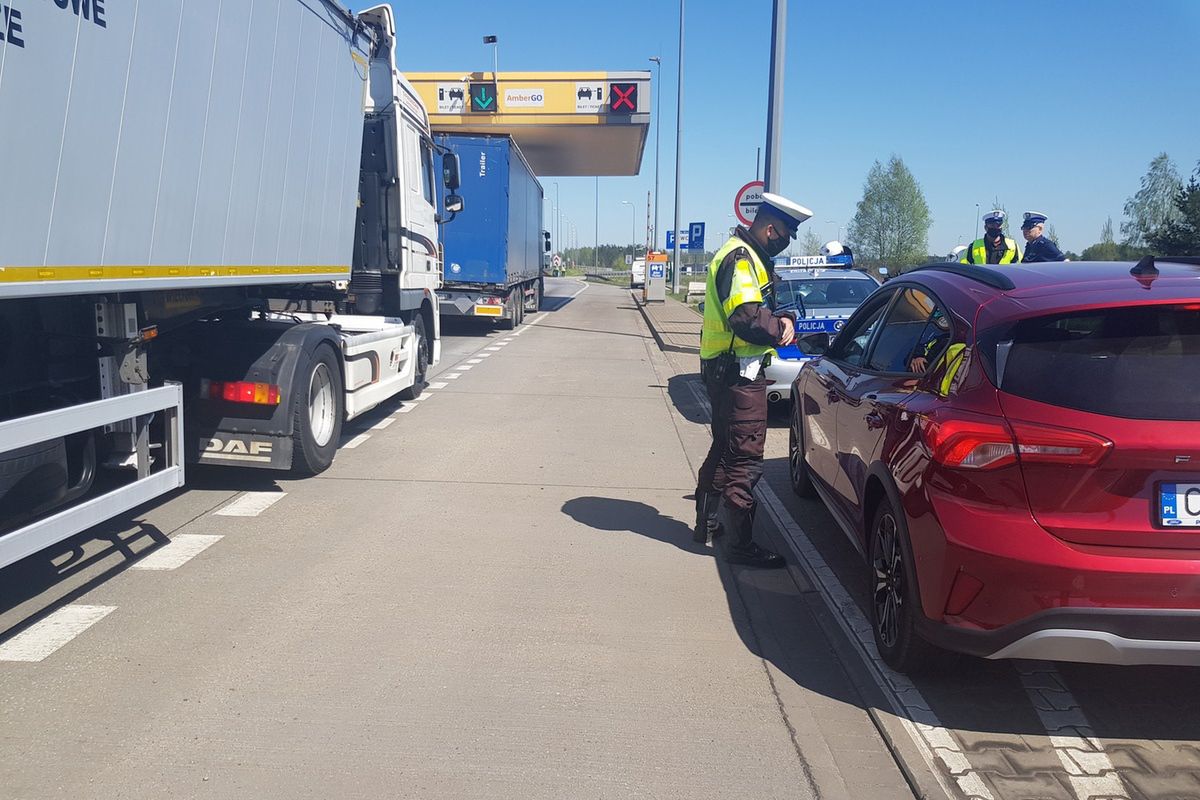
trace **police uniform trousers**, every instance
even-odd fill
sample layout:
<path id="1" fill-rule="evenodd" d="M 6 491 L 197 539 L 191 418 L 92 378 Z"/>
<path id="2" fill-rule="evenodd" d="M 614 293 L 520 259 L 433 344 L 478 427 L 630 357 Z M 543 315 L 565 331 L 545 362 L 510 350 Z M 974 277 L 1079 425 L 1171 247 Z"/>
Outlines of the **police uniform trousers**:
<path id="1" fill-rule="evenodd" d="M 720 359 L 701 361 L 702 375 L 711 405 L 712 443 L 708 454 L 699 471 L 698 482 L 700 489 L 721 494 L 726 504 L 732 509 L 749 513 L 755 508 L 754 488 L 762 474 L 767 422 L 766 380 L 761 371 L 755 380 L 750 381 L 735 374 L 726 378 L 717 364 Z"/>

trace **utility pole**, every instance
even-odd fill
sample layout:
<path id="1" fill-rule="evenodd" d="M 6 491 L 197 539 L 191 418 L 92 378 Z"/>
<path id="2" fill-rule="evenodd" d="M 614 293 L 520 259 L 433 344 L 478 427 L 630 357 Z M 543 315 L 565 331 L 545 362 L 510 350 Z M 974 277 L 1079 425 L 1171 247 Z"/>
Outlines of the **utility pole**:
<path id="1" fill-rule="evenodd" d="M 596 211 L 594 221 L 594 239 L 595 243 L 594 258 L 594 266 L 599 270 L 598 237 L 598 210 L 599 206 L 598 181 L 598 174 L 595 179 L 595 207 Z"/>
<path id="2" fill-rule="evenodd" d="M 678 69 L 677 94 L 677 109 L 675 175 L 674 232 L 674 268 L 672 272 L 672 292 L 678 294 L 680 267 L 680 247 L 679 236 L 681 213 L 680 205 L 681 189 L 681 136 L 683 105 L 684 37 L 685 0 L 680 0 L 679 22 Z"/>
<path id="3" fill-rule="evenodd" d="M 784 64 L 786 49 L 786 22 L 787 0 L 773 0 L 772 39 L 771 48 L 765 171 L 764 191 L 777 193 L 780 189 L 781 146 L 782 132 Z"/>
<path id="4" fill-rule="evenodd" d="M 656 64 L 658 79 L 655 85 L 654 90 L 656 97 L 656 108 L 654 124 L 656 137 L 655 152 L 655 183 L 653 196 L 654 200 L 654 214 L 653 227 L 647 237 L 647 250 L 653 250 L 660 232 L 659 227 L 658 205 L 659 197 L 659 173 L 661 129 L 661 56 L 650 57 L 650 61 Z"/>

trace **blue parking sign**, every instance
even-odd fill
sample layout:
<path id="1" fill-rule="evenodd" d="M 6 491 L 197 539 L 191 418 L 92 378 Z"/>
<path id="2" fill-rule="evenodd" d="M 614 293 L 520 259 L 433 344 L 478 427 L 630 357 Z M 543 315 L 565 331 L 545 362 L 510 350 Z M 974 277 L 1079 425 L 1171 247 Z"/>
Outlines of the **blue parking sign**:
<path id="1" fill-rule="evenodd" d="M 705 222 L 693 222 L 689 224 L 689 232 L 688 249 L 699 250 L 704 250 L 705 226 Z"/>

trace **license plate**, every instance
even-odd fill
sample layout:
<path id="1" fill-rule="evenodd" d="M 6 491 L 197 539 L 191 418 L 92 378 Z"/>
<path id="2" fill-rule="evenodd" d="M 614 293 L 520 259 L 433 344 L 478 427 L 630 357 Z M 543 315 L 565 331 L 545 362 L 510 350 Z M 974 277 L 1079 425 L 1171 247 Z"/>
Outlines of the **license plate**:
<path id="1" fill-rule="evenodd" d="M 1200 483 L 1180 483 L 1178 484 L 1161 484 L 1159 494 L 1160 522 L 1165 527 L 1200 527 Z"/>
<path id="2" fill-rule="evenodd" d="M 491 305 L 476 305 L 474 308 L 474 314 L 479 315 L 502 316 L 503 312 L 503 308 L 501 306 Z"/>

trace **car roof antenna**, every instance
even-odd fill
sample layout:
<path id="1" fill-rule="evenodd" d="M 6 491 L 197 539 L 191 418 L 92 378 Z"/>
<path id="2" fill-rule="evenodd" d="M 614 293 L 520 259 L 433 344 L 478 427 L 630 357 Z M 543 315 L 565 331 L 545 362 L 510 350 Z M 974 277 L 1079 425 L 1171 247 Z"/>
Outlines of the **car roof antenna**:
<path id="1" fill-rule="evenodd" d="M 1130 274 L 1135 276 L 1146 275 L 1157 275 L 1159 271 L 1155 263 L 1155 259 L 1153 255 L 1146 255 L 1130 270 Z"/>

